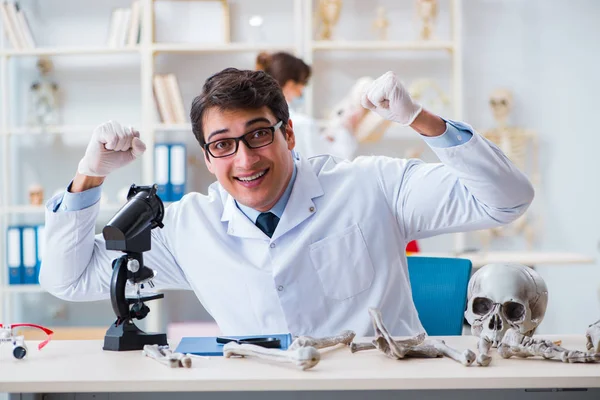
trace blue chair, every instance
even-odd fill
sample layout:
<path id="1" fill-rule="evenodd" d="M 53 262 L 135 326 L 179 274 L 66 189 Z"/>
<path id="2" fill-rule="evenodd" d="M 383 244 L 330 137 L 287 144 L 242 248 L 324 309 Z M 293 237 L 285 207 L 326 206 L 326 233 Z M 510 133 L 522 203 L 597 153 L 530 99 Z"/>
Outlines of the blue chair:
<path id="1" fill-rule="evenodd" d="M 421 322 L 428 335 L 432 336 L 461 335 L 462 331 L 467 297 L 467 290 L 473 264 L 467 259 L 408 256 L 408 268 L 413 298 Z"/>

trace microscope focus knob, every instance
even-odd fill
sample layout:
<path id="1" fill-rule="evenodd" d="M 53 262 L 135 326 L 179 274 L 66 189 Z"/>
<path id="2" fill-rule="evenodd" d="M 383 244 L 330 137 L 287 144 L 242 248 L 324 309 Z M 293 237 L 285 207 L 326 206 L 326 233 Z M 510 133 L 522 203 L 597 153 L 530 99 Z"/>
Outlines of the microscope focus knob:
<path id="1" fill-rule="evenodd" d="M 139 262 L 135 259 L 130 259 L 127 264 L 127 269 L 133 273 L 135 273 L 140 269 L 140 265 Z"/>

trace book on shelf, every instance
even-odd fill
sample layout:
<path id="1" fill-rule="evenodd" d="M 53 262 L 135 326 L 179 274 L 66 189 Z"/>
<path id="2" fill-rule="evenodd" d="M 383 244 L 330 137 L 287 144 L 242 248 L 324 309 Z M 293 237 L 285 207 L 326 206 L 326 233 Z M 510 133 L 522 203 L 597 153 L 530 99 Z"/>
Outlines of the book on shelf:
<path id="1" fill-rule="evenodd" d="M 139 43 L 142 12 L 141 5 L 139 0 L 134 0 L 132 3 L 130 8 L 115 8 L 112 12 L 109 27 L 107 42 L 107 46 L 111 48 L 133 47 Z"/>
<path id="2" fill-rule="evenodd" d="M 35 42 L 24 10 L 19 7 L 18 3 L 8 2 L 4 1 L 0 6 L 0 15 L 6 36 L 12 47 L 16 50 L 27 49 L 31 49 L 35 48 Z"/>
<path id="3" fill-rule="evenodd" d="M 157 74 L 154 76 L 153 83 L 154 93 L 158 111 L 162 122 L 166 124 L 182 124 L 187 122 L 186 114 L 181 93 L 176 76 L 171 73 L 167 74 Z"/>

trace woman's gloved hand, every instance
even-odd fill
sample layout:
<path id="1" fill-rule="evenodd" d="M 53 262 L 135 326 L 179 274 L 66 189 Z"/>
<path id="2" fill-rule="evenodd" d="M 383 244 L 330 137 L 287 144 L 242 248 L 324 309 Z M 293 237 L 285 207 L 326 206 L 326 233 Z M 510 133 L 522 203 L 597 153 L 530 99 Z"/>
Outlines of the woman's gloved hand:
<path id="1" fill-rule="evenodd" d="M 99 177 L 105 177 L 113 171 L 130 163 L 145 152 L 146 146 L 139 137 L 139 132 L 130 127 L 124 127 L 118 123 L 113 121 L 108 121 L 95 128 L 90 141 L 88 145 L 84 156 L 80 161 L 78 167 L 78 172 L 83 175 Z"/>

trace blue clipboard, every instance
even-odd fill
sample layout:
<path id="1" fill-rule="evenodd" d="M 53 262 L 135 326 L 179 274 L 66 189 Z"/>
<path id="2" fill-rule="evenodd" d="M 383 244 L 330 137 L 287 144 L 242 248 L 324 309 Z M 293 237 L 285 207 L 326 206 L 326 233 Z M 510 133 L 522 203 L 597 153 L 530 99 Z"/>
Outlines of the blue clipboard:
<path id="1" fill-rule="evenodd" d="M 209 337 L 183 337 L 177 347 L 175 351 L 184 354 L 188 353 L 196 355 L 207 356 L 223 356 L 223 344 L 217 343 L 217 336 L 213 336 Z M 250 337 L 255 338 L 267 338 L 271 337 L 279 339 L 281 343 L 280 349 L 287 350 L 292 342 L 292 334 L 271 334 L 269 335 L 256 335 L 234 336 L 226 336 L 237 339 L 241 339 Z"/>

